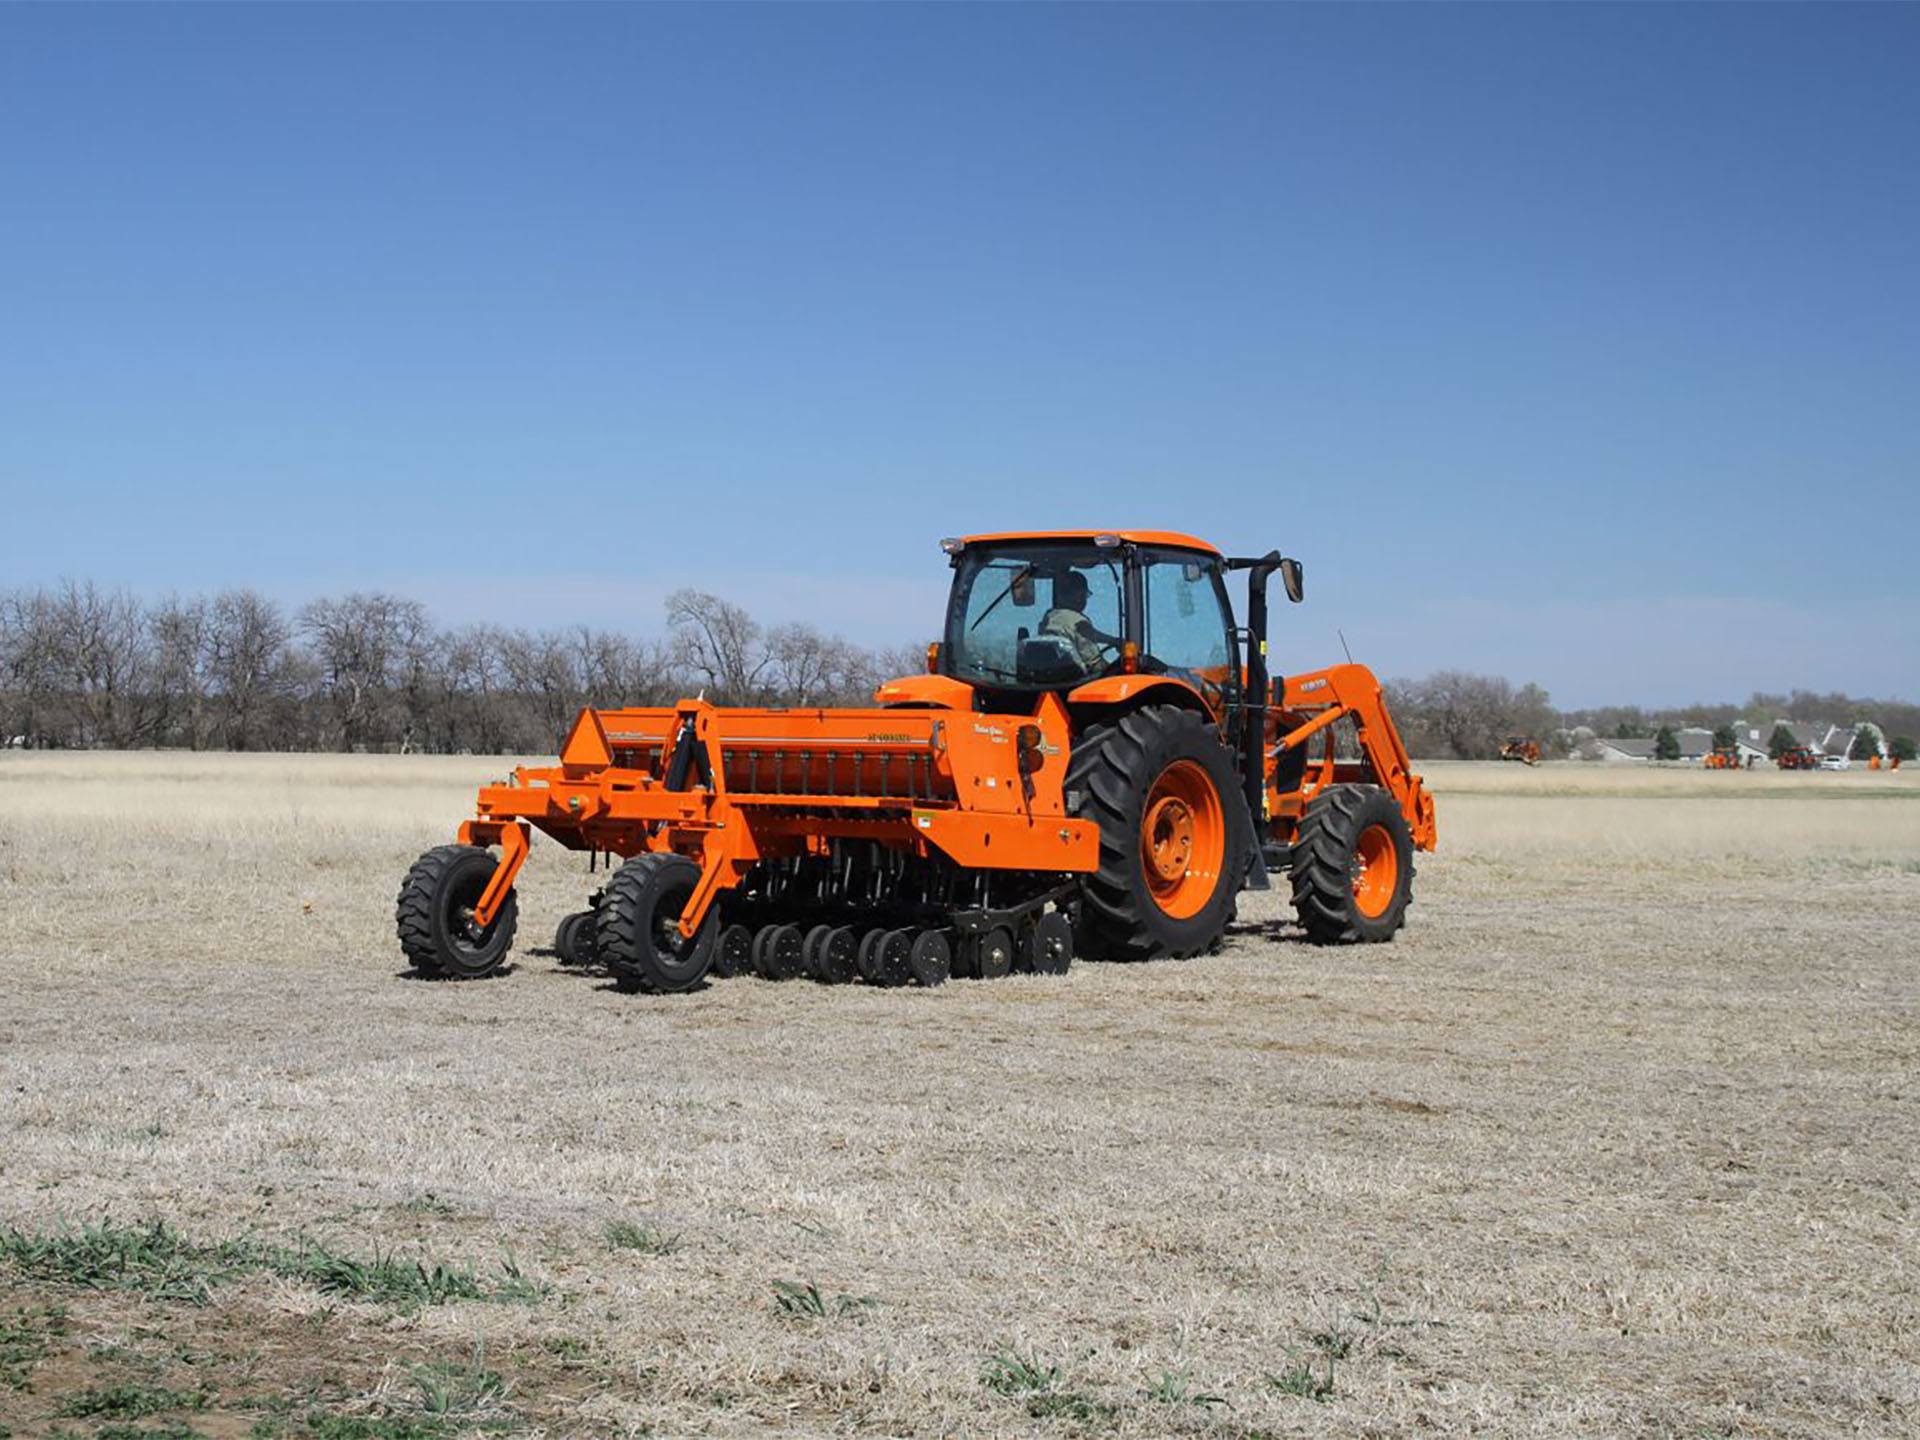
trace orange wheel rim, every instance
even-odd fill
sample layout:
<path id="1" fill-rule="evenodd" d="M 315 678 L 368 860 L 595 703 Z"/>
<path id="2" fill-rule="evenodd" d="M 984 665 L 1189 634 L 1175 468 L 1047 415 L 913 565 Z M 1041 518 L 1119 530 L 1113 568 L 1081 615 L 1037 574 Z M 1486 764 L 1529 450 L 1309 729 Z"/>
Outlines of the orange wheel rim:
<path id="1" fill-rule="evenodd" d="M 1377 918 L 1387 910 L 1397 888 L 1398 856 L 1392 836 L 1385 826 L 1375 823 L 1362 832 L 1356 845 L 1353 890 L 1358 911 L 1370 918 Z"/>
<path id="2" fill-rule="evenodd" d="M 1171 918 L 1188 918 L 1200 912 L 1217 891 L 1226 849 L 1225 813 L 1216 787 L 1205 769 L 1194 761 L 1180 760 L 1167 767 L 1155 781 L 1146 798 L 1141 825 L 1141 849 L 1144 875 L 1155 904 Z"/>

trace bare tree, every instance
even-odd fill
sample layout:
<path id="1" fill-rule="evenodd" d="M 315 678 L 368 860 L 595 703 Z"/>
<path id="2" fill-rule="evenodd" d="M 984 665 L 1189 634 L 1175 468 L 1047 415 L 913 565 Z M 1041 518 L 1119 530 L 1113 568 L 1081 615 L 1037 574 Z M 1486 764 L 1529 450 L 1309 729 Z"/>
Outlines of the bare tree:
<path id="1" fill-rule="evenodd" d="M 229 750 L 251 750 L 265 744 L 274 701 L 288 693 L 291 629 L 277 604 L 249 589 L 222 591 L 212 602 L 208 638 L 210 680 L 218 715 L 217 729 Z"/>
<path id="2" fill-rule="evenodd" d="M 382 709 L 405 659 L 408 645 L 427 625 L 420 603 L 377 592 L 364 594 L 355 592 L 339 600 L 319 599 L 304 607 L 297 618 L 300 631 L 312 646 L 330 716 L 329 734 L 335 748 L 352 750 L 378 741 Z"/>
<path id="3" fill-rule="evenodd" d="M 149 701 L 153 654 L 144 615 L 138 603 L 126 591 L 104 591 L 91 582 L 66 581 L 53 596 L 51 614 L 52 671 L 68 705 L 72 744 L 127 748 L 153 741 L 153 716 Z"/>
<path id="4" fill-rule="evenodd" d="M 763 698 L 764 680 L 775 658 L 765 643 L 761 627 L 744 609 L 704 592 L 684 588 L 668 596 L 666 607 L 675 661 L 697 680 L 712 701 L 727 703 L 750 703 Z"/>
<path id="5" fill-rule="evenodd" d="M 153 647 L 153 695 L 155 736 L 160 743 L 182 744 L 197 751 L 209 744 L 212 721 L 209 693 L 212 681 L 211 624 L 208 603 L 200 596 L 183 599 L 172 595 L 153 608 L 146 620 Z"/>

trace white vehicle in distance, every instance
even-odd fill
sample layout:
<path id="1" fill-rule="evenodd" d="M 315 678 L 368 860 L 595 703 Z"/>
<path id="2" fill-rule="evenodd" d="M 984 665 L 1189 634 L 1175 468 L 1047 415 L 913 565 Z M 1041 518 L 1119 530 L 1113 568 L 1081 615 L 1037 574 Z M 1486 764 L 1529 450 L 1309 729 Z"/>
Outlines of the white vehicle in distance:
<path id="1" fill-rule="evenodd" d="M 1851 761 L 1849 757 L 1842 755 L 1826 755 L 1821 757 L 1818 762 L 1818 769 L 1825 770 L 1845 771 L 1851 768 Z"/>

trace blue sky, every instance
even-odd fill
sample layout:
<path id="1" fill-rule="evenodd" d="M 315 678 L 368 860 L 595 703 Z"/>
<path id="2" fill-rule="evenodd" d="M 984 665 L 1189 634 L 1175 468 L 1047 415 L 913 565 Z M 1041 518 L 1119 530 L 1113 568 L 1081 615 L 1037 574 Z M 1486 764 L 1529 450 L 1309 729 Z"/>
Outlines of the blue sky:
<path id="1" fill-rule="evenodd" d="M 1920 85 L 1920 7 L 33 7 L 0 7 L 0 587 L 87 576 L 153 593 L 251 583 L 290 601 L 357 586 L 417 594 L 443 618 L 660 627 L 660 597 L 689 583 L 877 644 L 929 639 L 947 580 L 936 538 L 970 529 L 1137 524 L 1190 529 L 1237 551 L 1277 545 L 1307 561 L 1310 601 L 1278 616 L 1275 655 L 1296 670 L 1353 653 L 1394 675 L 1459 665 L 1542 682 L 1564 704 L 1675 701 L 1797 685 L 1920 696 Z"/>

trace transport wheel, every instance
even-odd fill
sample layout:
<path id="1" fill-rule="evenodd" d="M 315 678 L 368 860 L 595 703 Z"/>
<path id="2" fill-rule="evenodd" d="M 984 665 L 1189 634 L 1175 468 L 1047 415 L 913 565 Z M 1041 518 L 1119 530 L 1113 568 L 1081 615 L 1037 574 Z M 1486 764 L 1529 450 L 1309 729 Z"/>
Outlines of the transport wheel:
<path id="1" fill-rule="evenodd" d="M 681 936 L 677 921 L 700 881 L 701 869 L 692 859 L 672 853 L 654 852 L 629 859 L 610 879 L 597 911 L 596 949 L 622 991 L 676 992 L 692 988 L 704 978 L 713 961 L 721 927 L 712 911 L 693 938 Z"/>
<path id="2" fill-rule="evenodd" d="M 476 926 L 472 915 L 498 863 L 490 852 L 478 846 L 444 845 L 427 851 L 411 867 L 398 894 L 395 925 L 403 952 L 415 971 L 458 979 L 476 979 L 492 974 L 504 963 L 517 926 L 517 896 L 510 890 L 489 926 Z"/>
<path id="3" fill-rule="evenodd" d="M 909 967 L 916 983 L 929 988 L 944 984 L 950 976 L 952 967 L 952 948 L 945 934 L 936 930 L 921 931 L 913 940 L 909 954 Z"/>
<path id="4" fill-rule="evenodd" d="M 733 978 L 752 972 L 752 952 L 755 933 L 748 925 L 736 923 L 723 927 L 711 972 L 719 978 Z"/>
<path id="5" fill-rule="evenodd" d="M 856 953 L 856 967 L 861 977 L 869 983 L 882 984 L 875 957 L 877 948 L 888 932 L 880 927 L 866 931 L 859 941 Z"/>
<path id="6" fill-rule="evenodd" d="M 1385 790 L 1372 785 L 1338 784 L 1321 791 L 1307 804 L 1293 849 L 1291 880 L 1296 916 L 1312 941 L 1322 944 L 1389 941 L 1404 923 L 1406 909 L 1412 903 L 1413 853 L 1411 831 L 1399 807 Z"/>
<path id="7" fill-rule="evenodd" d="M 849 926 L 831 927 L 816 949 L 814 974 L 817 979 L 828 984 L 848 984 L 858 975 L 857 962 L 858 939 L 856 930 Z"/>
<path id="8" fill-rule="evenodd" d="M 799 927 L 791 923 L 766 927 L 756 941 L 755 968 L 762 977 L 771 980 L 789 980 L 802 973 L 803 936 Z"/>
<path id="9" fill-rule="evenodd" d="M 1100 831 L 1099 869 L 1081 878 L 1082 903 L 1078 947 L 1088 957 L 1128 960 L 1201 954 L 1223 933 L 1238 885 L 1247 868 L 1249 836 L 1232 760 L 1214 725 L 1199 713 L 1175 706 L 1147 706 L 1108 723 L 1091 726 L 1074 745 L 1065 785 L 1080 817 L 1096 821 Z"/>
<path id="10" fill-rule="evenodd" d="M 905 929 L 885 930 L 874 944 L 870 959 L 873 970 L 873 983 L 894 988 L 912 982 L 911 956 L 913 932 Z"/>
<path id="11" fill-rule="evenodd" d="M 816 980 L 825 982 L 826 977 L 822 968 L 821 950 L 834 928 L 830 923 L 818 923 L 807 929 L 803 938 L 802 957 L 803 973 Z"/>
<path id="12" fill-rule="evenodd" d="M 1006 977 L 1012 970 L 1015 956 L 1015 944 L 1011 934 L 1005 927 L 993 927 L 976 940 L 973 968 L 976 977 L 982 979 L 996 979 Z"/>
<path id="13" fill-rule="evenodd" d="M 1057 912 L 1042 915 L 1025 937 L 1023 969 L 1031 973 L 1052 975 L 1065 974 L 1071 965 L 1073 948 L 1073 928 L 1065 916 Z"/>
<path id="14" fill-rule="evenodd" d="M 593 910 L 570 913 L 562 919 L 557 929 L 554 948 L 561 965 L 581 967 L 594 965 L 597 959 L 594 946 L 596 920 Z"/>

